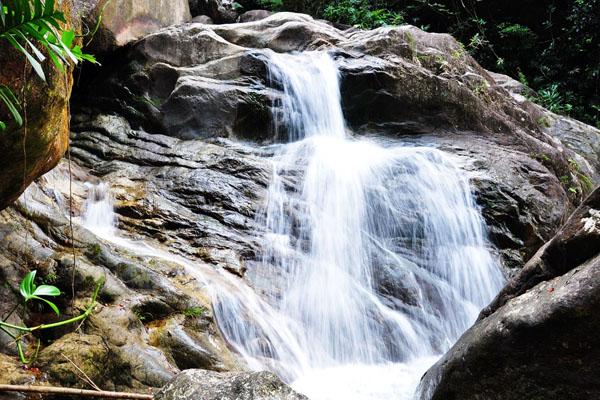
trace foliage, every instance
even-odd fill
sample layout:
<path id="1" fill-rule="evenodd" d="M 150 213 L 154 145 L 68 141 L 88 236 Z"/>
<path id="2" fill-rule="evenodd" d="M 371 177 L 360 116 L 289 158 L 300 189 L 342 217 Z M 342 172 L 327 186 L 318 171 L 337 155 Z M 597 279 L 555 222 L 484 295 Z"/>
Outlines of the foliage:
<path id="1" fill-rule="evenodd" d="M 101 279 L 96 285 L 90 303 L 84 312 L 77 316 L 64 320 L 52 323 L 39 325 L 31 327 L 7 323 L 6 321 L 16 309 L 16 306 L 0 323 L 0 329 L 14 340 L 22 363 L 26 364 L 30 363 L 37 353 L 41 342 L 37 339 L 37 346 L 33 358 L 28 360 L 23 349 L 23 339 L 37 331 L 59 327 L 86 319 L 91 314 L 96 303 L 97 296 L 104 282 Z M 60 290 L 54 286 L 48 285 L 44 285 L 36 286 L 35 282 L 36 272 L 35 270 L 26 274 L 19 286 L 20 293 L 24 300 L 23 305 L 32 300 L 36 300 L 44 302 L 49 305 L 56 314 L 60 314 L 57 306 L 52 302 L 39 296 L 51 296 L 55 297 L 60 295 Z"/>
<path id="2" fill-rule="evenodd" d="M 514 2 L 490 0 L 260 0 L 263 8 L 307 12 L 317 17 L 362 28 L 368 28 L 405 22 L 429 31 L 450 33 L 463 43 L 465 47 L 485 68 L 510 75 L 525 83 L 540 94 L 536 100 L 556 112 L 568 114 L 583 121 L 600 127 L 600 40 L 600 0 L 555 0 L 525 1 L 516 6 Z M 276 3 L 275 7 L 268 6 Z"/>
<path id="3" fill-rule="evenodd" d="M 337 0 L 326 6 L 323 12 L 323 17 L 329 20 L 344 24 L 351 25 L 356 27 L 368 29 L 390 25 L 397 25 L 403 23 L 403 14 L 383 8 L 377 8 L 377 5 L 367 0 Z"/>
<path id="4" fill-rule="evenodd" d="M 202 307 L 194 306 L 195 307 L 190 307 L 186 309 L 183 311 L 183 315 L 187 317 L 198 317 L 202 315 L 205 311 L 206 310 Z"/>
<path id="5" fill-rule="evenodd" d="M 284 7 L 283 0 L 258 0 L 258 4 L 263 8 L 268 9 L 274 11 L 279 11 L 283 10 Z"/>
<path id="6" fill-rule="evenodd" d="M 562 95 L 559 90 L 558 84 L 555 83 L 550 85 L 543 89 L 539 90 L 537 97 L 533 99 L 535 101 L 544 107 L 553 112 L 561 114 L 569 114 L 572 110 L 572 104 L 566 103 Z"/>
<path id="7" fill-rule="evenodd" d="M 47 55 L 59 71 L 65 72 L 64 64 L 76 64 L 81 61 L 97 62 L 92 55 L 84 53 L 80 47 L 74 43 L 75 33 L 71 30 L 65 30 L 62 26 L 66 21 L 64 14 L 55 7 L 55 0 L 5 0 L 3 4 L 0 0 L 0 41 L 7 41 L 11 47 L 22 54 L 40 79 L 46 82 L 46 76 L 42 67 Z M 0 85 L 0 99 L 6 106 L 17 125 L 21 126 L 23 121 L 20 115 L 18 102 L 11 89 L 4 85 Z M 0 129 L 5 129 L 6 124 L 0 120 Z"/>

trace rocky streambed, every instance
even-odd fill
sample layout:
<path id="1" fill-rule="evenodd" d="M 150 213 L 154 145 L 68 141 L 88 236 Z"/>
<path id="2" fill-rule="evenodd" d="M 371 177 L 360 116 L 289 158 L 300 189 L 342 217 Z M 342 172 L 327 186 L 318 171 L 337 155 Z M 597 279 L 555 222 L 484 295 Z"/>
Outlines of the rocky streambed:
<path id="1" fill-rule="evenodd" d="M 487 226 L 489 237 L 509 284 L 476 323 L 422 380 L 423 398 L 449 399 L 592 398 L 598 395 L 598 318 L 593 315 L 599 297 L 597 228 L 585 224 L 597 208 L 596 193 L 585 200 L 598 178 L 598 130 L 548 112 L 520 97 L 516 83 L 482 69 L 452 37 L 407 26 L 372 30 L 339 29 L 301 14 L 279 13 L 253 22 L 219 25 L 184 23 L 154 32 L 108 56 L 102 68 L 83 78 L 71 102 L 71 157 L 34 182 L 16 202 L 0 213 L 0 272 L 5 283 L 0 289 L 2 315 L 14 306 L 20 278 L 31 269 L 69 294 L 74 278 L 76 294 L 73 312 L 84 307 L 98 277 L 107 279 L 94 312 L 75 333 L 69 327 L 43 335 L 36 371 L 22 369 L 15 360 L 16 350 L 8 337 L 1 336 L 3 381 L 13 383 L 48 382 L 85 387 L 63 352 L 103 389 L 143 391 L 164 386 L 181 370 L 196 368 L 215 372 L 183 373 L 170 387 L 197 387 L 195 382 L 213 382 L 203 395 L 214 399 L 233 388 L 245 388 L 240 398 L 298 398 L 268 373 L 249 375 L 246 360 L 225 341 L 215 319 L 209 288 L 176 260 L 115 244 L 82 225 L 91 192 L 101 181 L 109 187 L 111 196 L 122 237 L 189 260 L 207 275 L 215 274 L 242 281 L 258 264 L 264 228 L 257 217 L 265 202 L 273 171 L 273 144 L 281 141 L 289 127 L 278 125 L 283 88 L 271 79 L 266 65 L 270 52 L 322 51 L 330 54 L 339 70 L 342 107 L 353 136 L 433 146 L 451 154 L 469 179 Z M 13 323 L 42 321 L 52 316 L 38 308 L 10 316 Z M 383 285 L 376 289 L 396 303 L 408 297 L 402 285 Z M 61 305 L 68 309 L 67 294 Z"/>

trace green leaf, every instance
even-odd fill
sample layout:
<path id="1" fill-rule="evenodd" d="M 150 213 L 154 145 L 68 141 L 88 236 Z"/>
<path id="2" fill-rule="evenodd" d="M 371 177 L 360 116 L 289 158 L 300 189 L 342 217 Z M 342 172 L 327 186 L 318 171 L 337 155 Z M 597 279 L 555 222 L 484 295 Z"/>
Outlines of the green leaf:
<path id="1" fill-rule="evenodd" d="M 61 315 L 60 314 L 58 307 L 52 302 L 46 299 L 37 296 L 33 296 L 30 298 L 42 301 L 48 304 L 57 315 Z"/>
<path id="2" fill-rule="evenodd" d="M 34 69 L 36 73 L 42 80 L 46 81 L 45 75 L 42 68 L 40 63 L 24 48 L 21 45 L 10 33 L 6 37 L 9 42 L 16 49 L 23 53 L 27 59 Z"/>
<path id="3" fill-rule="evenodd" d="M 1 21 L 3 26 L 6 25 L 5 14 L 5 9 L 1 1 L 0 2 L 0 21 Z"/>
<path id="4" fill-rule="evenodd" d="M 2 130 L 2 131 L 6 129 L 6 124 L 2 121 L 0 121 L 0 130 Z"/>
<path id="5" fill-rule="evenodd" d="M 22 118 L 18 110 L 18 106 L 19 102 L 18 101 L 10 89 L 4 85 L 0 85 L 0 99 L 5 104 L 18 126 L 22 126 L 23 122 Z"/>
<path id="6" fill-rule="evenodd" d="M 45 56 L 39 51 L 27 37 L 23 32 L 19 31 L 17 31 L 17 35 L 21 37 L 28 45 L 33 52 L 37 59 L 41 62 L 45 61 Z"/>
<path id="7" fill-rule="evenodd" d="M 74 31 L 70 30 L 66 30 L 62 32 L 61 39 L 64 44 L 69 48 L 73 47 L 73 43 L 75 36 L 75 35 Z"/>
<path id="8" fill-rule="evenodd" d="M 37 271 L 33 270 L 26 274 L 21 282 L 20 287 L 20 292 L 23 297 L 27 302 L 31 297 L 35 289 L 34 281 Z"/>
<path id="9" fill-rule="evenodd" d="M 37 287 L 33 293 L 34 296 L 59 296 L 61 292 L 60 291 L 57 287 L 50 285 L 41 285 Z"/>

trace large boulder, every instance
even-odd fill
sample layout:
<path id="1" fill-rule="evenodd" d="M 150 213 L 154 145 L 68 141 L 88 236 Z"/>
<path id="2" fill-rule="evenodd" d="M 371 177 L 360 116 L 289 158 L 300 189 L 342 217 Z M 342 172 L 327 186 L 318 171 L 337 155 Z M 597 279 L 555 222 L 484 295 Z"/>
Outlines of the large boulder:
<path id="1" fill-rule="evenodd" d="M 85 7 L 84 22 L 88 30 L 94 33 L 92 48 L 97 52 L 104 52 L 114 50 L 167 26 L 184 23 L 192 20 L 187 0 L 96 0 L 83 2 L 81 7 Z"/>
<path id="2" fill-rule="evenodd" d="M 465 333 L 437 364 L 426 373 L 421 382 L 421 398 L 429 400 L 497 400 L 541 399 L 558 398 L 567 400 L 600 398 L 600 338 L 598 334 L 600 322 L 597 311 L 600 306 L 600 203 L 600 190 L 596 190 L 573 214 L 552 240 L 545 245 L 507 285 L 487 309 L 483 311 L 477 323 Z"/>
<path id="3" fill-rule="evenodd" d="M 0 84 L 6 84 L 21 100 L 21 113 L 25 119 L 24 127 L 20 128 L 9 122 L 8 130 L 0 133 L 0 150 L 4 155 L 0 161 L 0 210 L 14 201 L 33 180 L 53 168 L 62 157 L 68 147 L 69 123 L 69 111 L 68 107 L 73 79 L 71 67 L 66 68 L 66 73 L 62 73 L 50 61 L 44 64 L 46 83 L 39 79 L 24 57 L 7 43 L 0 43 L 0 63 L 2 67 L 0 74 Z M 56 3 L 67 19 L 65 27 L 84 34 L 95 30 L 100 15 L 99 29 L 96 35 L 94 51 L 110 50 L 128 43 L 168 25 L 190 21 L 190 16 L 187 0 L 169 1 L 114 1 L 96 0 L 91 1 L 71 0 Z M 3 105 L 0 109 L 0 120 L 11 121 Z"/>
<path id="4" fill-rule="evenodd" d="M 194 400 L 198 399 L 207 400 L 307 400 L 306 397 L 295 392 L 287 386 L 275 375 L 269 372 L 221 373 L 202 370 L 187 370 L 181 373 L 158 392 L 155 396 L 156 400 Z"/>
<path id="5" fill-rule="evenodd" d="M 13 202 L 27 187 L 33 180 L 53 168 L 60 160 L 67 149 L 69 132 L 69 117 L 68 106 L 73 80 L 70 67 L 66 67 L 66 73 L 61 72 L 50 62 L 44 63 L 43 67 L 46 78 L 46 83 L 40 79 L 22 54 L 14 49 L 5 41 L 0 41 L 0 84 L 7 85 L 20 100 L 20 111 L 24 121 L 23 127 L 18 127 L 12 120 L 3 103 L 0 103 L 0 120 L 9 122 L 7 130 L 0 132 L 0 152 L 2 156 L 0 160 L 0 211 Z M 78 30 L 79 24 L 77 9 L 71 0 L 66 0 L 59 3 L 58 9 L 63 12 L 67 21 L 64 28 Z"/>
<path id="6" fill-rule="evenodd" d="M 537 108 L 541 115 L 538 120 L 546 132 L 554 137 L 558 138 L 561 142 L 574 151 L 576 155 L 576 162 L 582 164 L 585 170 L 593 175 L 597 180 L 597 176 L 600 172 L 600 129 L 591 126 L 563 115 L 559 115 L 547 110 L 540 106 L 533 104 L 531 105 Z M 511 96 L 520 103 L 526 102 L 528 97 L 533 97 L 536 95 L 534 91 L 516 80 L 508 76 L 488 71 L 499 86 L 508 91 Z"/>

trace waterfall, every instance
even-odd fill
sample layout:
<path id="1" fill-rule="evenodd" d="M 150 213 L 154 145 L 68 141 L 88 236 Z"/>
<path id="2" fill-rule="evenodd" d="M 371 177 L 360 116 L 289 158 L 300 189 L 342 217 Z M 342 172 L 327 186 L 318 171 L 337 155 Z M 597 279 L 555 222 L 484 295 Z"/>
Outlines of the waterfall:
<path id="1" fill-rule="evenodd" d="M 283 97 L 274 107 L 278 138 L 287 135 L 286 142 L 274 146 L 273 175 L 264 208 L 257 217 L 265 230 L 260 258 L 247 275 L 249 283 L 225 271 L 215 270 L 145 244 L 120 237 L 106 185 L 91 186 L 82 224 L 104 239 L 142 255 L 160 257 L 184 266 L 189 274 L 197 277 L 212 297 L 215 318 L 225 339 L 254 369 L 270 369 L 313 400 L 369 400 L 412 399 L 421 374 L 473 323 L 480 309 L 492 299 L 504 281 L 485 236 L 485 226 L 468 181 L 452 156 L 432 147 L 411 145 L 373 138 L 355 138 L 347 131 L 341 107 L 338 73 L 334 60 L 325 52 L 281 54 L 266 52 L 272 84 L 282 89 Z"/>
<path id="2" fill-rule="evenodd" d="M 256 359 L 275 358 L 278 372 L 294 382 L 294 387 L 316 399 L 373 399 L 410 398 L 419 375 L 437 355 L 448 349 L 474 321 L 480 309 L 490 301 L 502 285 L 502 274 L 488 247 L 484 224 L 467 179 L 450 156 L 432 147 L 418 147 L 366 138 L 354 139 L 347 132 L 341 107 L 337 67 L 329 55 L 323 52 L 307 52 L 300 54 L 268 54 L 271 81 L 283 91 L 282 101 L 275 106 L 276 126 L 286 128 L 288 141 L 278 147 L 273 164 L 274 172 L 261 222 L 266 229 L 261 262 L 249 275 L 254 284 L 283 319 L 277 323 L 292 334 L 302 356 L 277 350 L 274 358 L 270 338 L 255 332 L 260 344 L 243 339 L 244 350 Z M 397 384 L 403 375 L 405 384 Z"/>

